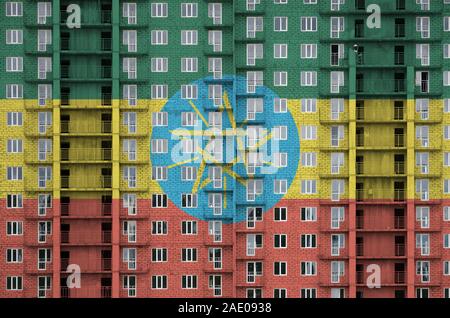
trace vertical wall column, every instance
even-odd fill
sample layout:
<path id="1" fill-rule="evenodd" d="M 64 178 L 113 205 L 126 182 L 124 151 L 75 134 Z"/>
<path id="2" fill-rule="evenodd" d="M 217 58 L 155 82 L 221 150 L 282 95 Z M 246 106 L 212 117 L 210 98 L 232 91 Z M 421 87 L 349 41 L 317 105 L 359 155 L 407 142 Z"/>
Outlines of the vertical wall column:
<path id="1" fill-rule="evenodd" d="M 119 135 L 120 131 L 120 86 L 119 81 L 120 59 L 119 55 L 120 47 L 120 32 L 119 28 L 120 18 L 120 9 L 119 0 L 112 0 L 112 297 L 117 299 L 120 295 L 120 215 L 120 162 L 120 139 Z"/>
<path id="2" fill-rule="evenodd" d="M 407 109 L 406 113 L 407 115 L 407 215 L 407 266 L 407 298 L 415 298 L 414 286 L 415 276 L 415 262 L 414 258 L 415 250 L 415 235 L 414 231 L 415 221 L 415 179 L 414 175 L 415 171 L 415 125 L 414 121 L 415 115 L 414 86 L 415 81 L 414 78 L 414 67 L 407 67 Z"/>
<path id="3" fill-rule="evenodd" d="M 61 266 L 60 257 L 60 217 L 61 213 L 60 208 L 60 106 L 61 102 L 60 91 L 60 0 L 54 0 L 52 10 L 53 21 L 52 32 L 53 53 L 52 60 L 53 83 L 52 88 L 53 112 L 53 165 L 52 169 L 53 181 L 53 226 L 52 230 L 53 236 L 53 249 L 52 253 L 53 267 L 53 280 L 52 284 L 53 288 L 53 298 L 60 298 L 60 290 L 61 292 L 60 279 Z"/>
<path id="4" fill-rule="evenodd" d="M 349 53 L 349 107 L 348 111 L 349 113 L 349 156 L 348 160 L 349 168 L 349 211 L 348 215 L 349 221 L 349 241 L 348 245 L 349 253 L 349 298 L 356 298 L 356 169 L 355 165 L 356 161 L 356 58 L 354 50 L 350 48 Z"/>

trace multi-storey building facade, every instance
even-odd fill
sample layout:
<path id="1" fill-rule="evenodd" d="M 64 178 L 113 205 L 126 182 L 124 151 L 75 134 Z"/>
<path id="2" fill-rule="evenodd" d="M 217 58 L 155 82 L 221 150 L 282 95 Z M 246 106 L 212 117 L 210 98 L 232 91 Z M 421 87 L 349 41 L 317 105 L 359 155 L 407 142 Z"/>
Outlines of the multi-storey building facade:
<path id="1" fill-rule="evenodd" d="M 39 1 L 2 1 L 0 35 L 1 171 L 0 196 L 0 297 L 450 297 L 450 53 L 450 1 L 279 0 Z M 380 21 L 365 11 L 372 2 L 380 7 Z M 67 278 L 75 283 L 77 266 L 81 272 L 81 288 L 69 288 Z M 76 28 L 78 7 L 82 23 Z"/>

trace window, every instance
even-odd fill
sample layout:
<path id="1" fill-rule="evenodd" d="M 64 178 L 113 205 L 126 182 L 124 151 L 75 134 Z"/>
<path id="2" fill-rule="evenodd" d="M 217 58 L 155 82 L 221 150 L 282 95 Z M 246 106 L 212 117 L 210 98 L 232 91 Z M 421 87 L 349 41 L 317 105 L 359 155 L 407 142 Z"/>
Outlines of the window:
<path id="1" fill-rule="evenodd" d="M 274 58 L 277 59 L 287 59 L 288 57 L 288 44 L 274 44 Z"/>
<path id="2" fill-rule="evenodd" d="M 23 222 L 21 221 L 10 221 L 6 222 L 6 234 L 9 236 L 14 236 L 23 235 Z"/>
<path id="3" fill-rule="evenodd" d="M 302 125 L 304 126 L 301 126 L 301 139 L 304 140 L 316 140 L 317 138 L 317 126 L 306 125 Z"/>
<path id="4" fill-rule="evenodd" d="M 444 206 L 443 209 L 443 220 L 446 221 L 450 221 L 450 206 Z"/>
<path id="5" fill-rule="evenodd" d="M 167 126 L 168 124 L 168 113 L 166 112 L 153 112 L 152 115 L 152 126 L 154 127 L 163 126 Z"/>
<path id="6" fill-rule="evenodd" d="M 272 133 L 274 140 L 287 140 L 287 126 L 277 126 L 272 128 Z"/>
<path id="7" fill-rule="evenodd" d="M 208 6 L 208 17 L 212 19 L 213 19 L 213 23 L 214 25 L 218 25 L 222 24 L 222 4 L 220 3 L 209 3 Z"/>
<path id="8" fill-rule="evenodd" d="M 23 113 L 21 112 L 7 112 L 7 126 L 22 126 L 23 124 Z"/>
<path id="9" fill-rule="evenodd" d="M 208 72 L 213 73 L 213 78 L 216 79 L 221 79 L 222 77 L 222 58 L 208 58 Z"/>
<path id="10" fill-rule="evenodd" d="M 10 181 L 14 181 L 21 180 L 23 179 L 23 175 L 22 168 L 21 166 L 14 166 L 10 167 L 7 167 L 7 180 Z"/>
<path id="11" fill-rule="evenodd" d="M 22 2 L 6 2 L 6 16 L 9 17 L 19 17 L 23 15 L 23 9 Z"/>
<path id="12" fill-rule="evenodd" d="M 338 174 L 340 173 L 340 169 L 344 166 L 344 160 L 345 156 L 344 153 L 331 153 L 331 174 Z"/>
<path id="13" fill-rule="evenodd" d="M 274 113 L 286 113 L 287 111 L 287 99 L 283 98 L 274 98 Z"/>
<path id="14" fill-rule="evenodd" d="M 274 262 L 274 275 L 277 276 L 286 276 L 287 274 L 287 263 L 285 262 Z"/>
<path id="15" fill-rule="evenodd" d="M 151 59 L 151 72 L 167 72 L 168 70 L 168 58 L 158 57 Z"/>
<path id="16" fill-rule="evenodd" d="M 274 17 L 274 31 L 277 32 L 287 32 L 288 30 L 288 17 Z"/>
<path id="17" fill-rule="evenodd" d="M 419 206 L 417 207 L 416 208 L 416 221 L 421 223 L 420 224 L 421 228 L 429 228 L 430 224 L 429 225 L 430 217 L 430 208 L 428 207 Z"/>
<path id="18" fill-rule="evenodd" d="M 222 207 L 223 197 L 222 193 L 208 193 L 208 207 L 213 210 L 213 215 L 221 215 L 222 213 Z"/>
<path id="19" fill-rule="evenodd" d="M 304 32 L 316 32 L 317 30 L 317 17 L 301 17 L 300 19 L 301 27 L 301 31 Z"/>
<path id="20" fill-rule="evenodd" d="M 167 248 L 154 248 L 151 250 L 152 254 L 151 252 L 152 257 L 151 258 L 152 262 L 167 262 Z"/>
<path id="21" fill-rule="evenodd" d="M 344 81 L 344 72 L 340 71 L 334 71 L 330 72 L 330 92 L 333 93 L 340 93 L 340 88 L 345 85 Z"/>
<path id="22" fill-rule="evenodd" d="M 342 222 L 343 223 L 345 219 L 345 208 L 343 207 L 332 207 L 331 210 L 331 228 L 334 229 L 339 229 Z"/>
<path id="23" fill-rule="evenodd" d="M 46 79 L 47 77 L 47 73 L 52 71 L 52 59 L 49 57 L 38 57 L 38 79 Z"/>
<path id="24" fill-rule="evenodd" d="M 196 208 L 197 206 L 197 194 L 193 193 L 185 193 L 181 195 L 181 204 L 183 208 Z"/>
<path id="25" fill-rule="evenodd" d="M 127 23 L 130 24 L 136 24 L 137 22 L 137 4 L 135 3 L 123 3 L 123 11 L 122 16 L 125 18 L 127 18 Z"/>
<path id="26" fill-rule="evenodd" d="M 151 17 L 154 18 L 164 18 L 168 16 L 168 3 L 152 3 L 151 6 Z"/>
<path id="27" fill-rule="evenodd" d="M 8 139 L 7 142 L 7 153 L 22 153 L 23 151 L 23 143 L 22 139 Z"/>
<path id="28" fill-rule="evenodd" d="M 213 241 L 216 242 L 222 242 L 222 221 L 209 221 L 208 224 L 208 233 L 213 237 Z"/>
<path id="29" fill-rule="evenodd" d="M 127 75 L 128 79 L 136 79 L 137 77 L 137 62 L 136 58 L 123 58 L 123 72 L 128 74 Z"/>
<path id="30" fill-rule="evenodd" d="M 419 233 L 417 234 L 416 235 L 416 248 L 419 249 L 420 249 L 420 255 L 422 256 L 426 256 L 430 254 L 430 234 L 426 233 Z"/>
<path id="31" fill-rule="evenodd" d="M 6 98 L 9 99 L 22 99 L 23 97 L 23 85 L 19 84 L 7 84 L 6 87 Z"/>
<path id="32" fill-rule="evenodd" d="M 6 72 L 22 72 L 23 70 L 23 57 L 6 57 Z"/>
<path id="33" fill-rule="evenodd" d="M 165 221 L 152 221 L 152 235 L 167 235 L 168 233 L 168 223 Z"/>
<path id="34" fill-rule="evenodd" d="M 168 151 L 168 140 L 166 139 L 152 139 L 151 142 L 151 152 L 155 154 L 160 154 L 169 152 Z"/>
<path id="35" fill-rule="evenodd" d="M 184 235 L 196 235 L 197 233 L 197 221 L 182 221 L 181 233 Z"/>
<path id="36" fill-rule="evenodd" d="M 300 268 L 301 268 L 300 272 L 301 276 L 315 276 L 317 273 L 317 263 L 313 261 L 302 261 L 300 264 Z"/>
<path id="37" fill-rule="evenodd" d="M 22 208 L 23 206 L 22 198 L 22 194 L 7 194 L 7 208 Z"/>
<path id="38" fill-rule="evenodd" d="M 23 40 L 23 30 L 6 30 L 6 44 L 11 45 L 22 44 Z"/>
<path id="39" fill-rule="evenodd" d="M 38 41 L 37 51 L 42 52 L 48 51 L 47 50 L 47 45 L 51 45 L 52 43 L 52 30 L 38 30 Z"/>
<path id="40" fill-rule="evenodd" d="M 301 86 L 317 86 L 317 72 L 315 71 L 302 71 L 301 74 Z"/>
<path id="41" fill-rule="evenodd" d="M 430 62 L 430 48 L 429 44 L 416 44 L 416 58 L 421 60 L 421 65 L 424 66 L 429 66 Z"/>
<path id="42" fill-rule="evenodd" d="M 128 296 L 129 297 L 136 297 L 136 276 L 132 275 L 126 275 L 124 276 L 123 277 L 123 289 L 127 290 Z"/>
<path id="43" fill-rule="evenodd" d="M 316 248 L 317 246 L 317 242 L 316 235 L 314 234 L 302 234 L 300 238 L 300 244 L 301 248 Z"/>
<path id="44" fill-rule="evenodd" d="M 305 195 L 306 194 L 312 195 L 317 194 L 317 189 L 316 180 L 301 180 L 301 194 Z"/>
<path id="45" fill-rule="evenodd" d="M 197 167 L 191 166 L 184 166 L 182 167 L 181 168 L 181 180 L 184 181 L 192 181 L 196 180 L 197 176 Z"/>
<path id="46" fill-rule="evenodd" d="M 301 100 L 301 109 L 302 113 L 315 113 L 317 108 L 316 107 L 317 103 L 317 99 L 313 98 L 305 98 Z"/>
<path id="47" fill-rule="evenodd" d="M 416 264 L 416 275 L 421 276 L 421 281 L 422 283 L 426 283 L 430 282 L 430 262 L 428 261 L 417 261 Z"/>
<path id="48" fill-rule="evenodd" d="M 258 59 L 262 59 L 263 57 L 263 44 L 247 44 L 247 65 L 249 66 L 253 66 L 256 64 L 256 60 Z"/>
<path id="49" fill-rule="evenodd" d="M 198 43 L 198 34 L 197 30 L 182 30 L 181 33 L 181 45 L 197 45 Z"/>
<path id="50" fill-rule="evenodd" d="M 301 44 L 301 59 L 316 59 L 317 57 L 317 44 Z"/>
<path id="51" fill-rule="evenodd" d="M 181 72 L 197 72 L 198 70 L 198 58 L 181 58 Z"/>
<path id="52" fill-rule="evenodd" d="M 258 32 L 262 32 L 263 30 L 263 17 L 247 17 L 247 32 L 246 34 L 247 38 L 256 38 L 256 33 Z"/>
<path id="53" fill-rule="evenodd" d="M 127 46 L 128 53 L 129 52 L 136 52 L 137 50 L 137 31 L 135 30 L 123 30 L 123 34 L 122 43 L 123 45 Z"/>
<path id="54" fill-rule="evenodd" d="M 6 262 L 9 263 L 22 263 L 23 259 L 23 249 L 19 249 L 15 248 L 13 249 L 10 248 L 6 249 Z"/>
<path id="55" fill-rule="evenodd" d="M 151 44 L 154 45 L 167 45 L 168 43 L 168 31 L 166 30 L 152 30 L 151 33 Z"/>
<path id="56" fill-rule="evenodd" d="M 274 221 L 287 221 L 287 208 L 285 207 L 278 207 L 274 208 Z"/>
<path id="57" fill-rule="evenodd" d="M 181 98 L 184 99 L 192 100 L 193 99 L 197 99 L 198 97 L 198 86 L 196 85 L 181 85 Z"/>
<path id="58" fill-rule="evenodd" d="M 301 165 L 304 167 L 316 167 L 317 165 L 317 153 L 315 152 L 302 152 L 301 155 Z"/>
<path id="59" fill-rule="evenodd" d="M 167 286 L 168 280 L 166 275 L 153 275 L 151 279 L 151 288 L 154 289 L 167 289 Z"/>
<path id="60" fill-rule="evenodd" d="M 421 38 L 429 38 L 430 36 L 430 18 L 428 17 L 416 17 L 416 31 L 421 33 Z"/>
<path id="61" fill-rule="evenodd" d="M 257 196 L 262 194 L 263 192 L 263 180 L 257 179 L 253 179 L 251 180 L 247 180 L 246 190 L 247 192 L 247 201 L 255 201 Z"/>
<path id="62" fill-rule="evenodd" d="M 152 180 L 164 181 L 167 180 L 168 170 L 168 168 L 163 166 L 153 166 L 152 169 Z"/>
<path id="63" fill-rule="evenodd" d="M 278 194 L 276 195 L 282 194 L 286 194 L 287 190 L 287 180 L 283 179 L 284 180 L 274 180 L 274 194 Z"/>
<path id="64" fill-rule="evenodd" d="M 332 261 L 331 264 L 331 282 L 334 283 L 340 283 L 340 278 L 344 276 L 345 264 L 343 261 Z"/>
<path id="65" fill-rule="evenodd" d="M 331 255 L 334 256 L 339 256 L 340 254 L 341 248 L 342 250 L 345 246 L 345 234 L 332 234 L 331 237 Z"/>
<path id="66" fill-rule="evenodd" d="M 258 114 L 263 113 L 263 111 L 264 99 L 260 98 L 248 98 L 247 100 L 246 98 L 247 106 L 247 120 L 255 120 L 257 115 Z"/>
<path id="67" fill-rule="evenodd" d="M 152 208 L 166 208 L 167 206 L 167 195 L 165 194 L 152 194 Z"/>
<path id="68" fill-rule="evenodd" d="M 213 46 L 213 52 L 221 52 L 222 50 L 222 31 L 213 30 L 209 30 L 211 31 L 208 31 L 208 44 L 212 46 Z"/>
<path id="69" fill-rule="evenodd" d="M 197 262 L 197 249 L 195 248 L 182 248 L 181 251 L 181 261 L 184 262 Z"/>
<path id="70" fill-rule="evenodd" d="M 129 193 L 125 193 L 122 198 L 123 204 L 123 208 L 126 209 L 127 209 L 127 214 L 130 215 L 136 215 L 137 213 L 137 205 L 136 194 Z"/>
<path id="71" fill-rule="evenodd" d="M 23 287 L 22 283 L 22 276 L 7 276 L 6 279 L 6 289 L 9 290 L 22 290 Z"/>
<path id="72" fill-rule="evenodd" d="M 197 276 L 195 275 L 182 275 L 182 285 L 181 283 L 182 289 L 196 289 L 197 287 Z"/>
<path id="73" fill-rule="evenodd" d="M 315 222 L 317 219 L 317 208 L 315 207 L 301 207 L 300 210 L 300 218 L 302 222 Z"/>
<path id="74" fill-rule="evenodd" d="M 330 38 L 340 38 L 340 33 L 344 32 L 344 17 L 331 17 L 330 20 Z"/>
<path id="75" fill-rule="evenodd" d="M 193 18 L 197 17 L 198 13 L 197 14 L 198 8 L 198 4 L 196 3 L 182 3 L 181 6 L 181 17 L 184 18 Z"/>

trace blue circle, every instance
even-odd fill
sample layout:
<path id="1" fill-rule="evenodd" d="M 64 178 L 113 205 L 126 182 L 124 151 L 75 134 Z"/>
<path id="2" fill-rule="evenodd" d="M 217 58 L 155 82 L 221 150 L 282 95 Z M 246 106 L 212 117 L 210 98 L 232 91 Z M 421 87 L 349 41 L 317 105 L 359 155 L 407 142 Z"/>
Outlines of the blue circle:
<path id="1" fill-rule="evenodd" d="M 300 156 L 300 148 L 298 128 L 287 106 L 285 112 L 274 112 L 274 100 L 280 96 L 265 86 L 260 86 L 248 93 L 246 78 L 234 76 L 224 76 L 219 80 L 208 77 L 189 83 L 197 87 L 197 99 L 191 100 L 183 99 L 181 90 L 174 94 L 163 107 L 161 112 L 166 112 L 168 117 L 167 126 L 153 126 L 151 139 L 167 139 L 169 150 L 165 153 L 150 153 L 152 167 L 167 167 L 167 179 L 157 181 L 166 195 L 179 209 L 200 220 L 221 220 L 225 223 L 240 222 L 246 220 L 248 207 L 260 207 L 264 213 L 280 201 L 286 193 L 274 193 L 274 181 L 279 179 L 288 190 L 296 174 Z M 265 164 L 253 174 L 247 174 L 246 166 L 243 160 L 242 145 L 247 139 L 241 135 L 250 126 L 260 127 L 266 130 L 258 144 L 263 148 Z M 205 148 L 210 142 L 211 129 L 209 125 L 209 112 L 219 112 L 222 119 L 221 131 L 229 134 L 221 141 L 224 163 L 219 163 L 205 155 Z M 263 186 L 263 193 L 255 197 L 255 201 L 248 201 L 246 187 L 247 179 L 260 180 Z M 222 165 L 222 186 L 217 188 L 208 180 L 209 167 Z M 254 115 L 251 119 L 247 119 L 247 102 L 249 98 L 263 100 L 263 111 Z M 214 101 L 209 98 L 209 85 L 222 85 L 222 96 L 227 96 L 229 104 L 224 97 L 223 103 L 217 102 L 214 106 Z M 222 213 L 217 216 L 208 204 L 208 197 L 222 192 Z M 182 139 L 196 140 L 198 147 L 190 155 L 180 152 Z M 182 126 L 182 113 L 196 114 L 196 126 Z M 287 154 L 287 163 L 285 167 L 274 167 L 274 153 Z M 182 169 L 186 171 L 188 166 L 197 171 L 197 176 L 192 180 L 182 180 Z M 286 129 L 287 137 L 282 140 L 273 137 L 273 128 L 281 126 Z M 197 207 L 186 207 L 183 203 L 191 193 L 197 194 Z"/>

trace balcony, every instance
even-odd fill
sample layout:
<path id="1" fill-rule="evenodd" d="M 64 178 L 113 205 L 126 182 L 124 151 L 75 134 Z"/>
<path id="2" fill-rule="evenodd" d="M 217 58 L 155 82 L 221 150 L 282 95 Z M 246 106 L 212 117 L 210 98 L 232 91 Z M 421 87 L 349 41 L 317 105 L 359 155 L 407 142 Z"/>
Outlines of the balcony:
<path id="1" fill-rule="evenodd" d="M 61 244 L 74 245 L 96 245 L 111 244 L 112 240 L 112 235 L 111 231 L 99 231 L 95 233 L 91 232 L 81 232 L 61 231 Z"/>
<path id="2" fill-rule="evenodd" d="M 80 42 L 82 43 L 74 43 L 68 38 L 61 38 L 61 53 L 80 54 L 91 54 L 106 53 L 110 53 L 112 49 L 112 39 L 108 38 L 102 38 L 97 41 L 88 43 L 90 44 Z"/>
<path id="3" fill-rule="evenodd" d="M 403 189 L 396 189 L 390 190 L 386 188 L 373 188 L 371 189 L 356 189 L 356 200 L 359 202 L 368 201 L 367 203 L 371 202 L 380 204 L 381 203 L 392 203 L 392 201 L 397 202 L 404 202 L 406 198 L 406 191 Z"/>
<path id="4" fill-rule="evenodd" d="M 403 271 L 398 271 L 394 272 L 394 283 L 397 284 L 405 284 L 406 282 L 406 273 Z"/>
<path id="5" fill-rule="evenodd" d="M 357 175 L 361 175 L 364 174 L 364 163 L 362 162 L 356 162 L 356 173 Z"/>
<path id="6" fill-rule="evenodd" d="M 394 162 L 394 171 L 396 175 L 401 175 L 405 174 L 405 163 L 403 162 L 397 161 L 399 162 Z"/>
<path id="7" fill-rule="evenodd" d="M 78 135 L 85 134 L 89 135 L 90 134 L 110 134 L 112 131 L 112 121 L 91 122 L 69 121 L 61 120 L 61 134 L 74 134 Z"/>
<path id="8" fill-rule="evenodd" d="M 402 271 L 403 272 L 395 271 L 392 277 L 387 276 L 383 276 L 381 283 L 382 286 L 387 286 L 404 285 L 406 282 L 406 273 Z M 367 278 L 369 277 L 369 274 L 364 272 L 365 271 L 357 271 L 356 274 L 356 284 L 358 285 L 365 286 L 367 282 Z"/>
<path id="9" fill-rule="evenodd" d="M 111 161 L 112 155 L 112 149 L 108 148 L 61 148 L 61 161 L 76 162 L 96 162 Z"/>
<path id="10" fill-rule="evenodd" d="M 112 270 L 112 262 L 111 258 L 95 258 L 87 257 L 89 258 L 75 259 L 61 258 L 61 272 L 66 272 L 67 267 L 71 264 L 75 264 L 79 265 L 82 273 L 97 273 L 108 272 Z"/>
<path id="11" fill-rule="evenodd" d="M 83 67 L 79 66 L 77 67 L 69 65 L 61 65 L 61 81 L 98 81 L 111 80 L 112 74 L 112 70 L 111 66 L 92 67 L 88 68 Z"/>
<path id="12" fill-rule="evenodd" d="M 405 217 L 403 216 L 394 216 L 394 228 L 399 230 L 403 230 L 406 229 L 405 222 Z"/>
<path id="13" fill-rule="evenodd" d="M 61 93 L 61 107 L 64 108 L 83 109 L 90 108 L 94 109 L 98 108 L 103 109 L 112 106 L 112 94 L 108 93 L 100 94 L 102 95 L 97 98 L 85 99 L 81 100 L 73 99 L 72 101 L 70 94 Z"/>
<path id="14" fill-rule="evenodd" d="M 111 24 L 112 23 L 112 19 L 111 10 L 101 10 L 97 9 L 93 9 L 94 11 L 91 10 L 90 14 L 82 14 L 81 17 L 81 24 L 84 26 L 100 26 L 104 25 L 107 26 Z M 67 19 L 69 15 L 69 13 L 65 11 L 60 11 L 60 19 L 61 25 L 66 25 Z M 89 10 L 86 7 L 85 10 Z M 92 14 L 95 12 L 97 14 Z"/>
<path id="15" fill-rule="evenodd" d="M 66 203 L 61 203 L 61 216 L 68 218 L 95 218 L 110 217 L 112 212 L 112 203 L 101 203 L 97 202 L 87 201 L 88 202 Z"/>
<path id="16" fill-rule="evenodd" d="M 382 80 L 370 80 L 356 79 L 356 93 L 360 95 L 383 95 L 402 94 L 406 94 L 406 80 L 402 79 L 398 79 L 392 80 L 388 79 Z"/>
<path id="17" fill-rule="evenodd" d="M 360 243 L 359 243 L 357 244 L 356 245 L 356 256 L 359 257 L 369 258 L 386 259 L 402 257 L 405 257 L 405 244 L 394 244 L 394 246 L 393 255 L 389 253 L 389 249 L 387 247 L 387 251 L 384 251 L 384 253 L 375 252 L 369 253 L 365 253 L 364 244 Z"/>
<path id="18" fill-rule="evenodd" d="M 70 288 L 66 287 L 61 287 L 61 298 L 111 298 L 112 294 L 112 287 L 108 286 L 101 286 L 100 288 L 96 287 L 83 289 Z"/>
<path id="19" fill-rule="evenodd" d="M 63 190 L 67 189 L 74 190 L 99 190 L 110 189 L 112 185 L 112 177 L 108 175 L 109 176 L 87 176 L 83 177 L 67 176 L 61 176 L 61 189 Z"/>
<path id="20" fill-rule="evenodd" d="M 382 68 L 405 67 L 405 54 L 402 52 L 395 52 L 384 56 L 383 60 L 380 60 L 379 56 L 373 55 L 366 53 L 358 53 L 356 59 L 357 67 L 365 67 L 369 68 L 371 67 Z"/>

